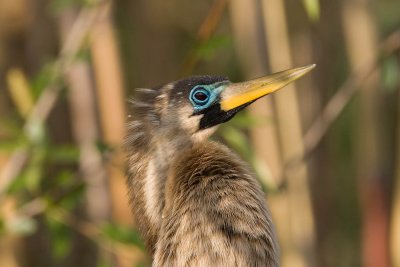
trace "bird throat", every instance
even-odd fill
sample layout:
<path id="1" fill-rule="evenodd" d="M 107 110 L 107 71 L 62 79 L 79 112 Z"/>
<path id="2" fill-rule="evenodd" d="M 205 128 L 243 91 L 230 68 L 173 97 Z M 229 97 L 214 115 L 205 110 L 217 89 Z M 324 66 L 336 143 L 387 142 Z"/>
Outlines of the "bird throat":
<path id="1" fill-rule="evenodd" d="M 182 137 L 175 138 L 168 140 L 157 139 L 155 146 L 155 149 L 150 152 L 149 159 L 146 170 L 146 174 L 144 180 L 143 188 L 146 215 L 155 227 L 159 228 L 161 224 L 163 211 L 165 203 L 165 185 L 169 171 L 174 161 L 181 151 L 192 145 L 189 139 Z"/>

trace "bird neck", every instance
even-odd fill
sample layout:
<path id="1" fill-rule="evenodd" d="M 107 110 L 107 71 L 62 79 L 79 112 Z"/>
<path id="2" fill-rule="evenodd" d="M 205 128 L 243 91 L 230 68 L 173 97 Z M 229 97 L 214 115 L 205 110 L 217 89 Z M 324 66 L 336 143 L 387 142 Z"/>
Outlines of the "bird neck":
<path id="1" fill-rule="evenodd" d="M 161 137 L 156 139 L 155 144 L 155 148 L 151 155 L 151 159 L 156 163 L 157 167 L 157 173 L 162 174 L 166 176 L 172 163 L 175 159 L 180 153 L 179 152 L 188 148 L 192 146 L 192 141 L 184 136 L 176 136 L 170 139 L 165 137 Z M 161 179 L 165 179 L 167 177 L 160 177 Z"/>
<path id="2" fill-rule="evenodd" d="M 143 200 L 145 204 L 145 211 L 151 225 L 156 229 L 160 228 L 165 202 L 165 186 L 168 174 L 173 163 L 179 154 L 180 155 L 179 151 L 191 146 L 190 140 L 181 136 L 177 136 L 169 140 L 166 140 L 162 137 L 153 136 L 153 144 L 146 157 L 148 160 L 145 167 L 146 170 L 143 176 Z"/>

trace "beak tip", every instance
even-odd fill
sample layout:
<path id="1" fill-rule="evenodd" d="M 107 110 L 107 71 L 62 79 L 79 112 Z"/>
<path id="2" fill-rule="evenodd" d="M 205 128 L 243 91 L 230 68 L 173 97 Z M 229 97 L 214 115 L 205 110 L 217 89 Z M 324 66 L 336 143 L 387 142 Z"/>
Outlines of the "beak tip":
<path id="1" fill-rule="evenodd" d="M 293 68 L 294 72 L 292 73 L 292 77 L 296 77 L 296 78 L 292 80 L 295 80 L 306 74 L 316 67 L 316 64 L 312 64 L 308 65 L 294 69 Z"/>
<path id="2" fill-rule="evenodd" d="M 304 70 L 309 71 L 315 68 L 316 66 L 316 64 L 311 64 L 306 66 L 305 65 Z"/>

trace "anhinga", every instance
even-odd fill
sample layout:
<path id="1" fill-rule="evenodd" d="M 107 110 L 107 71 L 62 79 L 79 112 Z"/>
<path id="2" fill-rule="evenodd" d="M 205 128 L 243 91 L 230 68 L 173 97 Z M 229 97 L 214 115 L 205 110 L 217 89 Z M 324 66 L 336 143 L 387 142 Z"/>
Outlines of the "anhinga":
<path id="1" fill-rule="evenodd" d="M 266 206 L 264 195 L 255 177 L 242 160 L 226 147 L 221 144 L 207 140 L 219 124 L 228 121 L 238 112 L 259 98 L 275 91 L 302 76 L 315 66 L 314 65 L 287 70 L 261 78 L 241 83 L 232 83 L 227 78 L 219 76 L 196 76 L 170 83 L 157 89 L 137 89 L 136 100 L 132 101 L 133 117 L 128 123 L 128 133 L 126 139 L 126 146 L 128 153 L 128 187 L 135 219 L 148 249 L 151 253 L 154 266 L 279 266 L 279 252 L 276 236 L 269 212 Z"/>

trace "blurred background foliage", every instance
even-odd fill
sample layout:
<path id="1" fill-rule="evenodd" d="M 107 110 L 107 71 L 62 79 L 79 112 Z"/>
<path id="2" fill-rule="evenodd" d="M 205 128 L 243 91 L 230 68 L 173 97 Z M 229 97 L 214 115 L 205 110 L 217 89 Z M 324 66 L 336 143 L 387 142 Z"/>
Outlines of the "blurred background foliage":
<path id="1" fill-rule="evenodd" d="M 134 226 L 126 194 L 122 140 L 127 115 L 125 99 L 134 95 L 136 87 L 153 87 L 188 75 L 201 74 L 226 75 L 233 81 L 241 81 L 292 67 L 316 63 L 317 67 L 311 74 L 273 96 L 261 100 L 230 122 L 221 126 L 214 138 L 226 143 L 251 164 L 261 181 L 275 221 L 280 240 L 282 267 L 343 266 L 400 267 L 400 0 L 394 0 L 213 0 L 195 1 L 173 0 L 0 0 L 0 265 L 8 267 L 21 266 L 151 266 Z"/>

